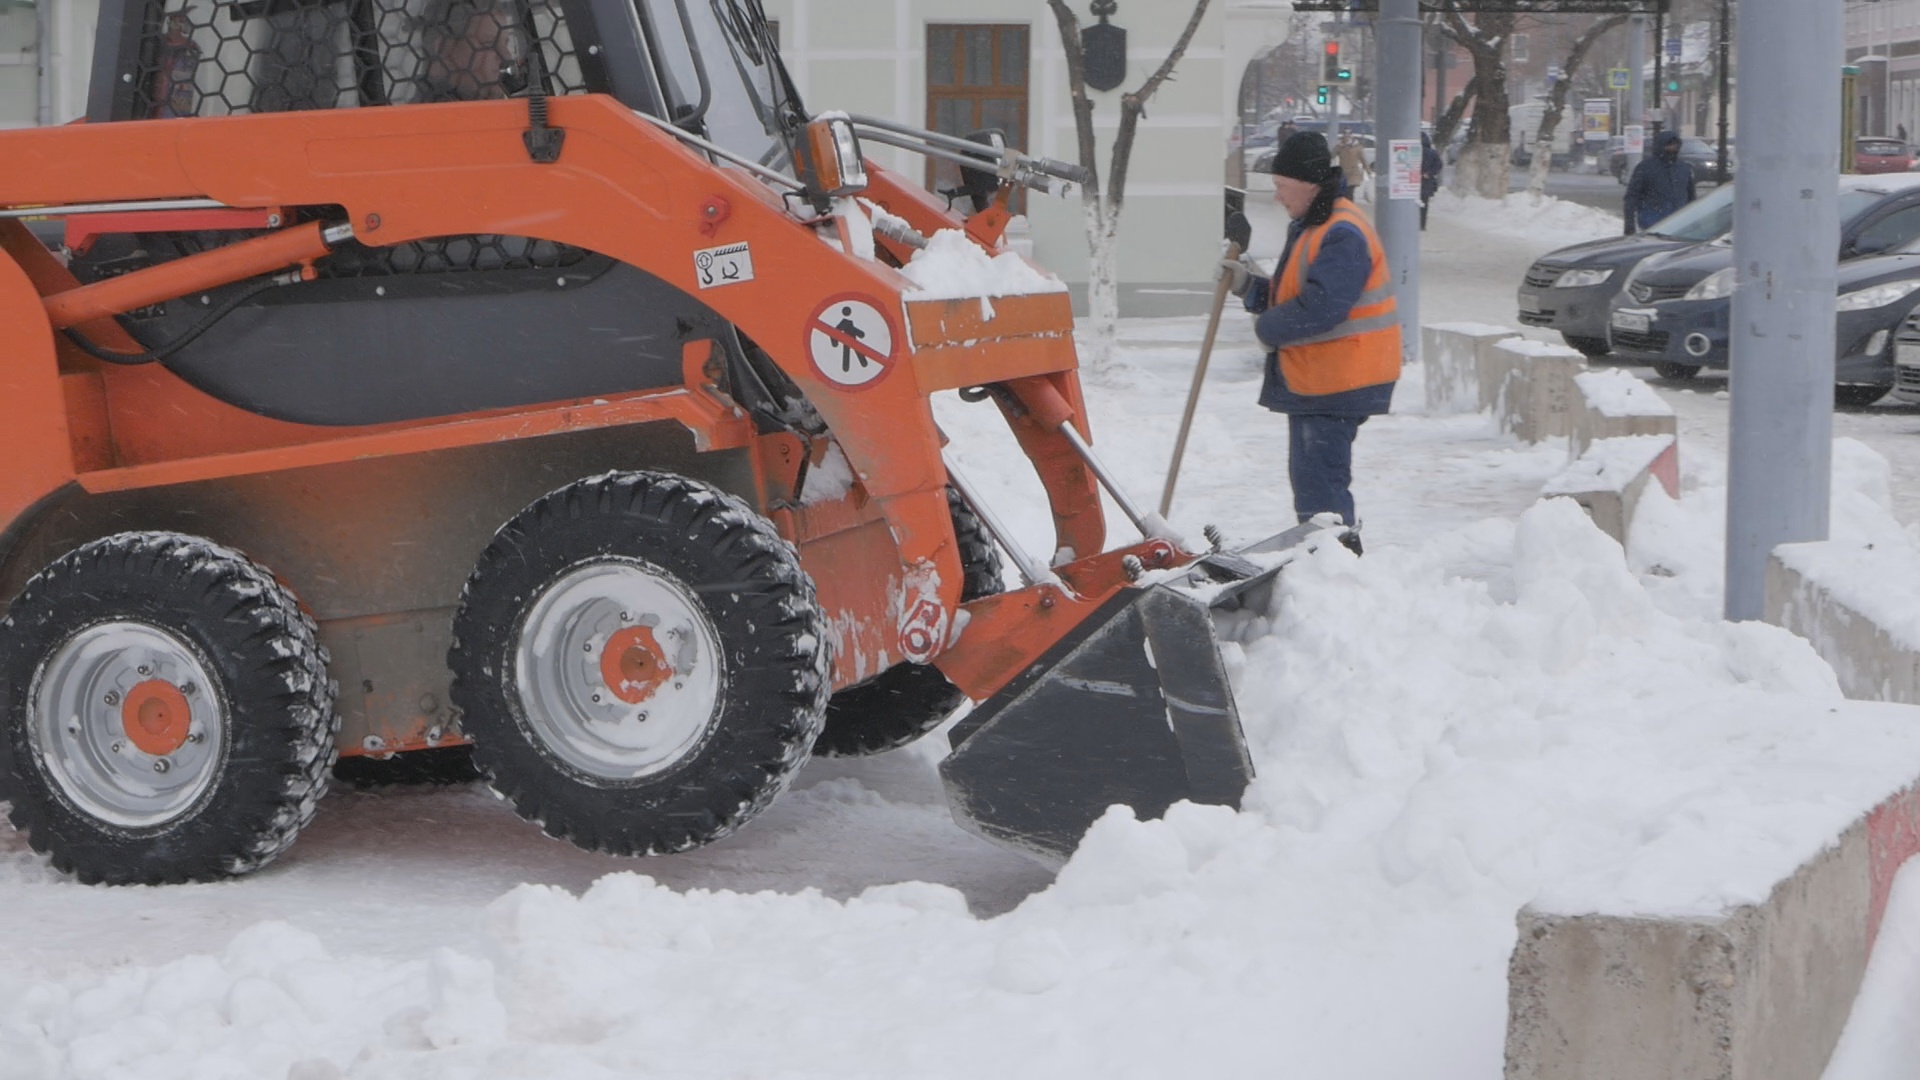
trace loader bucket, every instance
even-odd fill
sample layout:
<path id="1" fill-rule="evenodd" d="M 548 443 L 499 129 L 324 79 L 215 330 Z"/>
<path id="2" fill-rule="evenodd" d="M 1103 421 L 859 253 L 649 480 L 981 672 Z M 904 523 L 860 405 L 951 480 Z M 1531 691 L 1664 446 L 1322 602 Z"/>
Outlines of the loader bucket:
<path id="1" fill-rule="evenodd" d="M 1206 605 L 1170 587 L 1124 588 L 1020 676 L 965 717 L 951 732 L 952 752 L 940 766 L 950 805 L 961 826 L 1055 866 L 1067 860 L 1093 821 L 1115 803 L 1128 805 L 1142 819 L 1159 817 L 1178 800 L 1235 806 L 1252 777 L 1252 769 Z"/>
<path id="2" fill-rule="evenodd" d="M 1264 611 L 1284 562 L 1249 559 L 1314 546 L 1309 541 L 1338 535 L 1322 525 L 1302 525 L 1233 553 L 1219 551 L 1194 563 L 1186 586 L 1124 587 L 1025 671 L 954 726 L 941 772 L 953 815 L 968 830 L 1056 866 L 1069 858 L 1087 829 L 1113 804 L 1127 804 L 1140 819 L 1158 818 L 1177 800 L 1237 807 L 1254 773 L 1215 636 L 1214 617 L 1245 609 Z"/>

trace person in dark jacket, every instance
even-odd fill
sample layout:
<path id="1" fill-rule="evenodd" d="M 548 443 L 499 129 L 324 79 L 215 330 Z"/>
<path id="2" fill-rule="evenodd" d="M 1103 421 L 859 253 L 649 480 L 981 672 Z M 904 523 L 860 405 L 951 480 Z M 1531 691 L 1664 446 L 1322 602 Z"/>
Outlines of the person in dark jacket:
<path id="1" fill-rule="evenodd" d="M 1630 235 L 1647 228 L 1695 199 L 1696 189 L 1691 166 L 1680 160 L 1681 136 L 1674 131 L 1664 131 L 1655 137 L 1653 151 L 1636 166 L 1627 184 L 1623 203 L 1624 233 Z"/>
<path id="2" fill-rule="evenodd" d="M 1249 276 L 1238 262 L 1222 263 L 1256 319 L 1255 333 L 1269 350 L 1260 404 L 1289 418 L 1289 473 L 1297 519 L 1304 522 L 1321 513 L 1335 513 L 1349 528 L 1340 540 L 1358 554 L 1360 547 L 1351 482 L 1352 446 L 1358 429 L 1369 417 L 1387 412 L 1401 365 L 1401 329 L 1384 252 L 1370 223 L 1346 196 L 1343 173 L 1333 164 L 1326 141 L 1315 132 L 1297 133 L 1259 165 L 1273 174 L 1275 196 L 1292 219 L 1285 248 L 1270 282 Z"/>
<path id="3" fill-rule="evenodd" d="M 1434 146 L 1428 133 L 1422 131 L 1422 175 L 1420 193 L 1419 226 L 1423 232 L 1427 227 L 1429 202 L 1439 189 L 1444 163 L 1442 156 Z"/>

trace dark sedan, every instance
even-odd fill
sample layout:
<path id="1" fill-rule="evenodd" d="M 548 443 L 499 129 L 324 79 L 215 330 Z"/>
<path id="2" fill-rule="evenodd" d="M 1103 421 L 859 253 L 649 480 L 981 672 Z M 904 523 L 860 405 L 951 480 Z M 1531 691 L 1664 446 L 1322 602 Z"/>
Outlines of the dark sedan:
<path id="1" fill-rule="evenodd" d="M 1841 177 L 1842 261 L 1837 323 L 1836 401 L 1852 405 L 1868 404 L 1884 395 L 1895 381 L 1889 338 L 1916 304 L 1908 279 L 1920 279 L 1920 176 Z M 1726 368 L 1734 273 L 1730 239 L 1645 259 L 1629 276 L 1622 293 L 1612 302 L 1611 338 L 1617 358 L 1650 365 L 1664 378 L 1688 379 L 1704 368 Z"/>
<path id="2" fill-rule="evenodd" d="M 1696 184 L 1718 183 L 1720 159 L 1717 142 L 1685 135 L 1682 139 L 1680 158 L 1690 166 Z M 1629 173 L 1623 139 L 1616 139 L 1618 145 L 1611 149 L 1609 156 L 1609 170 L 1619 183 L 1626 183 Z M 1727 175 L 1730 180 L 1738 163 L 1731 141 L 1727 153 Z"/>
<path id="3" fill-rule="evenodd" d="M 1568 345 L 1592 357 L 1609 352 L 1608 329 L 1609 303 L 1620 290 L 1630 270 L 1645 257 L 1716 239 L 1726 234 L 1732 223 L 1732 185 L 1712 192 L 1637 235 L 1591 241 L 1550 252 L 1531 265 L 1518 292 L 1518 318 L 1523 324 L 1559 330 Z"/>

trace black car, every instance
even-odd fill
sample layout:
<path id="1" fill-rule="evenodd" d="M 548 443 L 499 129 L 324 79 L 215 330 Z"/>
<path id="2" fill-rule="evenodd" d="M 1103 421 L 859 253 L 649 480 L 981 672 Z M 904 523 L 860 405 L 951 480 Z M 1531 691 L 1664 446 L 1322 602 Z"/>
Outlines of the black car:
<path id="1" fill-rule="evenodd" d="M 1618 293 L 1631 269 L 1645 257 L 1713 240 L 1726 234 L 1732 225 L 1732 185 L 1711 192 L 1638 234 L 1583 243 L 1547 253 L 1529 268 L 1517 294 L 1520 323 L 1559 330 L 1568 345 L 1592 357 L 1608 353 L 1609 302 Z"/>
<path id="2" fill-rule="evenodd" d="M 1719 179 L 1719 156 L 1717 143 L 1699 137 L 1685 136 L 1682 140 L 1680 158 L 1690 166 L 1696 184 L 1716 183 Z M 1624 139 L 1616 138 L 1609 154 L 1609 170 L 1619 183 L 1625 184 L 1629 176 Z M 1727 178 L 1732 178 L 1737 162 L 1733 144 L 1729 142 L 1727 154 Z"/>
<path id="3" fill-rule="evenodd" d="M 1837 334 L 1836 401 L 1853 405 L 1871 404 L 1893 387 L 1895 373 L 1889 340 L 1917 303 L 1905 281 L 1920 278 L 1920 176 L 1840 177 L 1841 242 Z M 1703 368 L 1726 368 L 1734 271 L 1730 238 L 1646 259 L 1634 270 L 1613 303 L 1610 324 L 1613 351 L 1619 359 L 1650 365 L 1666 379 L 1689 379 Z"/>

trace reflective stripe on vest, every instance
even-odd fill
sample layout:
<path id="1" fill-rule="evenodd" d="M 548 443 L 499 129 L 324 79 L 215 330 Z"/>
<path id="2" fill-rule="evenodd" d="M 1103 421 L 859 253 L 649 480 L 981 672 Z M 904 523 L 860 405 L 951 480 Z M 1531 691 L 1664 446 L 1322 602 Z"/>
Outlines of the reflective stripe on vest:
<path id="1" fill-rule="evenodd" d="M 1298 297 L 1305 287 L 1308 268 L 1317 256 L 1328 231 L 1342 223 L 1353 225 L 1367 242 L 1372 266 L 1364 288 L 1345 321 L 1325 332 L 1280 348 L 1279 358 L 1286 385 L 1294 393 L 1313 397 L 1397 381 L 1401 362 L 1401 328 L 1384 249 L 1370 224 L 1347 199 L 1338 199 L 1328 222 L 1304 230 L 1295 243 L 1292 257 L 1274 281 L 1272 303 L 1276 306 Z"/>

